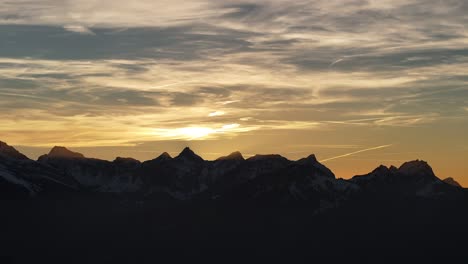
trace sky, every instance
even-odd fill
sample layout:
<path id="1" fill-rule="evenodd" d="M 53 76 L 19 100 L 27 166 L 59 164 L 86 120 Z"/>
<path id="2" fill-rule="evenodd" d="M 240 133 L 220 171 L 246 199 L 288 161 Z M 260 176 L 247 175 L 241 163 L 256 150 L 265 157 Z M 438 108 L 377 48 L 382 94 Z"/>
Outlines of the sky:
<path id="1" fill-rule="evenodd" d="M 417 159 L 427 160 L 439 177 L 452 177 L 468 187 L 468 2 L 464 0 L 351 0 L 283 1 L 277 0 L 235 1 L 195 0 L 186 1 L 118 0 L 0 0 L 0 139 L 14 146 L 33 159 L 56 145 L 67 146 L 90 157 L 112 159 L 118 156 L 129 156 L 144 160 L 153 158 L 166 151 L 175 156 L 186 145 L 208 160 L 239 150 L 247 157 L 256 154 L 278 153 L 291 159 L 297 159 L 313 153 L 339 176 L 345 178 L 369 172 L 380 164 L 397 166 L 405 161 Z"/>

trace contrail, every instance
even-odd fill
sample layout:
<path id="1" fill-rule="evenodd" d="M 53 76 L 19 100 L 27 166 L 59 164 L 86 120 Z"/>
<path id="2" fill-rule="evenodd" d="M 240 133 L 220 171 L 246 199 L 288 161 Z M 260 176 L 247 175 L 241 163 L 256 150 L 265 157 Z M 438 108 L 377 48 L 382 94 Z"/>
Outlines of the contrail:
<path id="1" fill-rule="evenodd" d="M 344 60 L 344 58 L 340 58 L 342 59 L 338 59 L 333 62 L 329 65 L 329 68 L 333 67 L 334 65 Z"/>
<path id="2" fill-rule="evenodd" d="M 173 83 L 162 85 L 151 87 L 154 88 L 162 88 L 176 85 L 181 84 L 188 83 L 190 82 L 175 82 L 177 83 Z"/>
<path id="3" fill-rule="evenodd" d="M 380 149 L 385 148 L 392 146 L 392 144 L 387 144 L 389 145 L 385 145 L 369 148 L 353 152 L 345 154 L 330 158 L 322 160 L 319 162 L 324 162 L 340 158 L 345 157 L 352 156 L 352 155 L 364 152 Z"/>
<path id="4" fill-rule="evenodd" d="M 185 81 L 183 82 L 179 82 L 173 83 L 162 85 L 151 87 L 151 89 L 157 89 L 167 87 L 173 86 L 181 84 L 194 83 L 196 83 L 196 81 Z"/>
<path id="5" fill-rule="evenodd" d="M 19 97 L 30 98 L 37 99 L 54 100 L 46 97 L 30 95 L 25 94 L 13 93 L 4 92 L 0 92 L 1 95 L 12 96 Z"/>

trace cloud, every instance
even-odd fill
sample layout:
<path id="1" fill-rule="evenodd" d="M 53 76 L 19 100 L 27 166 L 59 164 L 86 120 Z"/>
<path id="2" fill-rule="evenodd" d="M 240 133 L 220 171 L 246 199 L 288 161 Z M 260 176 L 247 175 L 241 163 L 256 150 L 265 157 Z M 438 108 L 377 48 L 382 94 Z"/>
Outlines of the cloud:
<path id="1" fill-rule="evenodd" d="M 223 130 L 227 130 L 234 129 L 240 127 L 240 124 L 234 123 L 235 124 L 231 124 L 223 125 L 222 128 Z"/>
<path id="2" fill-rule="evenodd" d="M 66 25 L 65 24 L 64 29 L 71 32 L 74 32 L 82 34 L 95 35 L 95 33 L 93 32 L 88 28 L 81 25 Z"/>
<path id="3" fill-rule="evenodd" d="M 195 105 L 199 103 L 202 103 L 204 99 L 197 94 L 185 93 L 177 92 L 175 93 L 171 93 L 172 98 L 171 101 L 171 105 L 176 106 L 190 106 Z"/>
<path id="4" fill-rule="evenodd" d="M 78 23 L 87 27 L 92 25 L 108 27 L 148 26 L 159 24 L 165 26 L 179 24 L 186 20 L 190 20 L 199 19 L 208 16 L 213 15 L 213 11 L 205 1 L 191 1 L 190 3 L 179 1 L 160 1 L 156 2 L 148 0 L 143 0 L 133 3 L 121 0 L 109 1 L 84 0 L 72 1 L 61 1 L 47 0 L 35 3 L 27 0 L 18 0 L 18 1 L 2 3 L 2 8 L 0 12 L 2 23 L 28 24 L 57 25 L 66 25 Z"/>
<path id="5" fill-rule="evenodd" d="M 221 111 L 217 111 L 213 112 L 209 113 L 209 115 L 207 116 L 212 117 L 221 116 L 225 114 L 225 112 Z"/>

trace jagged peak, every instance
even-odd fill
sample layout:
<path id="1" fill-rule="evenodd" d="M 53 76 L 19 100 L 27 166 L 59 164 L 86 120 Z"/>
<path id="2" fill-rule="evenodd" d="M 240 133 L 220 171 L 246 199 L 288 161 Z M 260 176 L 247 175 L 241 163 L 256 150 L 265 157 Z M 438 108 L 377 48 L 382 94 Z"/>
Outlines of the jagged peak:
<path id="1" fill-rule="evenodd" d="M 65 147 L 61 146 L 54 146 L 51 150 L 48 155 L 49 157 L 62 158 L 84 158 L 86 157 L 82 154 L 77 152 L 74 152 L 70 150 Z"/>
<path id="2" fill-rule="evenodd" d="M 196 155 L 195 152 L 188 147 L 185 147 L 181 152 L 179 155 L 180 156 L 191 156 Z"/>
<path id="3" fill-rule="evenodd" d="M 374 179 L 382 177 L 385 177 L 394 173 L 395 171 L 393 170 L 397 170 L 395 166 L 388 167 L 384 165 L 379 165 L 378 167 L 373 170 L 369 173 L 364 175 L 357 175 L 352 177 L 351 180 L 351 181 L 358 182 L 364 180 Z"/>
<path id="4" fill-rule="evenodd" d="M 221 157 L 216 160 L 245 160 L 243 156 L 239 151 L 236 151 L 226 156 Z"/>
<path id="5" fill-rule="evenodd" d="M 454 178 L 450 177 L 447 178 L 442 181 L 453 186 L 460 187 L 462 187 Z"/>
<path id="6" fill-rule="evenodd" d="M 373 173 L 382 172 L 386 172 L 390 170 L 387 166 L 383 165 L 380 165 L 371 172 Z"/>
<path id="7" fill-rule="evenodd" d="M 188 147 L 185 147 L 182 151 L 176 158 L 178 159 L 185 158 L 183 159 L 198 160 L 204 160 L 193 151 Z"/>
<path id="8" fill-rule="evenodd" d="M 0 155 L 5 157 L 14 159 L 23 160 L 28 160 L 29 158 L 23 154 L 18 151 L 13 147 L 4 142 L 0 141 Z"/>
<path id="9" fill-rule="evenodd" d="M 315 155 L 316 154 L 313 154 L 309 155 L 309 156 L 298 160 L 297 163 L 303 164 L 304 163 L 310 163 L 312 164 L 319 163 Z"/>

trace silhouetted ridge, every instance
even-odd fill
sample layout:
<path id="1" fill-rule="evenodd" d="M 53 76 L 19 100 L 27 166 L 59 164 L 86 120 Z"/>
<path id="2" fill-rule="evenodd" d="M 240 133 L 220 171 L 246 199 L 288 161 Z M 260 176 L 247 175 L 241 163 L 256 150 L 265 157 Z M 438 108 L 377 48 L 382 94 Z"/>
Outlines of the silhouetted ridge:
<path id="1" fill-rule="evenodd" d="M 181 159 L 195 161 L 203 161 L 203 159 L 192 151 L 189 147 L 185 147 L 181 153 L 175 158 L 177 159 Z"/>
<path id="2" fill-rule="evenodd" d="M 361 185 L 361 187 L 370 184 L 375 184 L 375 182 L 381 182 L 387 180 L 387 178 L 392 176 L 395 175 L 396 167 L 391 168 L 391 169 L 383 165 L 380 165 L 371 172 L 365 175 L 358 175 L 353 177 L 348 181 Z"/>
<path id="3" fill-rule="evenodd" d="M 153 163 L 158 162 L 164 161 L 168 161 L 173 159 L 171 155 L 169 153 L 165 152 L 164 152 L 157 157 L 151 160 L 143 162 L 143 164 Z"/>
<path id="4" fill-rule="evenodd" d="M 323 176 L 329 178 L 333 178 L 334 180 L 335 176 L 334 173 L 328 168 L 319 162 L 314 154 L 312 154 L 308 156 L 308 157 L 300 159 L 293 163 L 291 168 L 289 169 L 294 169 L 294 167 L 300 167 L 302 171 L 302 173 L 306 175 L 310 175 L 314 174 Z"/>
<path id="5" fill-rule="evenodd" d="M 416 160 L 412 161 L 406 162 L 399 167 L 398 172 L 405 175 L 415 176 L 432 177 L 436 177 L 433 172 L 432 168 L 429 166 L 427 162 L 420 160 Z"/>
<path id="6" fill-rule="evenodd" d="M 418 160 L 406 162 L 399 167 L 381 165 L 368 174 L 354 177 L 349 180 L 337 179 L 331 170 L 319 162 L 314 154 L 296 161 L 292 161 L 278 154 L 256 155 L 245 160 L 241 153 L 237 151 L 213 161 L 205 161 L 188 147 L 184 148 L 177 157 L 173 158 L 166 152 L 154 159 L 142 163 L 132 158 L 118 157 L 112 161 L 93 159 L 59 146 L 52 148 L 49 154 L 41 156 L 37 161 L 17 162 L 17 159 L 28 159 L 6 143 L 0 142 L 0 177 L 12 187 L 11 183 L 21 185 L 35 193 L 35 186 L 41 187 L 45 178 L 72 186 L 77 184 L 94 192 L 134 193 L 139 195 L 160 196 L 176 200 L 207 199 L 224 196 L 224 199 L 243 199 L 247 201 L 259 201 L 275 203 L 287 203 L 297 201 L 324 202 L 334 206 L 338 201 L 349 199 L 354 193 L 359 192 L 389 199 L 396 197 L 440 197 L 444 195 L 448 197 L 461 197 L 462 188 L 455 188 L 460 185 L 451 178 L 446 179 L 445 183 L 435 176 L 427 162 Z M 35 177 L 42 180 L 36 182 Z"/>
<path id="7" fill-rule="evenodd" d="M 15 147 L 10 146 L 4 142 L 0 141 L 0 156 L 1 156 L 12 159 L 23 160 L 28 160 L 29 158 L 18 151 L 14 148 Z"/>
<path id="8" fill-rule="evenodd" d="M 258 154 L 256 155 L 251 157 L 246 160 L 252 161 L 267 160 L 289 160 L 284 157 L 278 154 L 265 154 L 267 155 L 262 154 Z"/>
<path id="9" fill-rule="evenodd" d="M 76 152 L 71 151 L 64 147 L 58 146 L 56 146 L 52 148 L 48 155 L 48 157 L 59 158 L 85 158 L 85 156 L 83 154 Z"/>
<path id="10" fill-rule="evenodd" d="M 169 153 L 165 152 L 163 152 L 157 159 L 165 160 L 170 159 L 172 159 L 171 155 Z"/>
<path id="11" fill-rule="evenodd" d="M 133 158 L 125 157 L 126 158 L 122 157 L 117 157 L 113 162 L 113 163 L 120 164 L 140 164 L 140 161 L 137 160 Z"/>
<path id="12" fill-rule="evenodd" d="M 312 164 L 319 163 L 314 154 L 309 155 L 308 157 L 300 159 L 296 162 L 299 164 L 303 164 L 312 163 Z"/>
<path id="13" fill-rule="evenodd" d="M 398 169 L 392 165 L 390 168 L 382 165 L 375 169 L 371 173 L 364 175 L 356 176 L 348 181 L 356 184 L 361 187 L 364 192 L 380 197 L 385 197 L 385 199 L 405 198 L 412 197 L 439 199 L 459 199 L 464 196 L 463 191 L 448 184 L 444 184 L 438 177 L 434 175 L 432 168 L 425 161 L 416 160 L 403 163 Z"/>
<path id="14" fill-rule="evenodd" d="M 234 152 L 226 156 L 221 157 L 216 160 L 245 160 L 241 153 L 239 151 L 235 151 L 237 152 Z"/>
<path id="15" fill-rule="evenodd" d="M 387 166 L 383 165 L 381 165 L 379 166 L 371 172 L 375 174 L 386 173 L 390 172 L 390 170 Z"/>
<path id="16" fill-rule="evenodd" d="M 460 187 L 462 187 L 456 180 L 451 177 L 449 177 L 445 179 L 442 181 L 453 186 Z"/>

